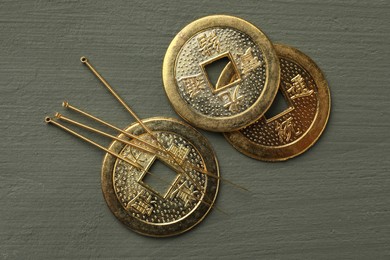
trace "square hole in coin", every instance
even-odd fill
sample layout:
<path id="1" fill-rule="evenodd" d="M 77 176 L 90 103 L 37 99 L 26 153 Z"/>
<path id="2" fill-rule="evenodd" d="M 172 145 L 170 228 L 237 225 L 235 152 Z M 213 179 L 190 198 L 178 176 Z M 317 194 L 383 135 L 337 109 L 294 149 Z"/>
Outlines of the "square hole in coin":
<path id="1" fill-rule="evenodd" d="M 151 173 L 145 173 L 144 177 L 142 178 L 142 182 L 162 197 L 166 197 L 165 196 L 178 177 L 178 173 L 164 163 L 157 159 L 155 159 L 151 166 L 147 171 Z"/>
<path id="2" fill-rule="evenodd" d="M 279 89 L 275 98 L 272 103 L 270 108 L 269 108 L 265 114 L 265 118 L 269 121 L 270 121 L 292 110 L 293 109 L 289 102 L 283 94 L 280 89 Z"/>
<path id="3" fill-rule="evenodd" d="M 230 86 L 234 83 L 238 83 L 241 79 L 236 66 L 229 52 L 222 54 L 217 57 L 202 63 L 201 66 L 213 91 L 214 92 L 218 92 L 223 89 Z"/>

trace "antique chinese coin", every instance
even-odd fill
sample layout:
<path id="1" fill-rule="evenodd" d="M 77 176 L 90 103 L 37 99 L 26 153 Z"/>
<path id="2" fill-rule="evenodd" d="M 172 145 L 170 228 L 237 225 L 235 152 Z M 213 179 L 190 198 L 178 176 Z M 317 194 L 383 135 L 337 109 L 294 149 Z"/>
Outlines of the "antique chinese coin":
<path id="1" fill-rule="evenodd" d="M 160 118 L 153 118 L 142 121 L 152 133 L 153 136 L 137 123 L 128 127 L 126 131 L 141 138 L 137 140 L 128 138 L 120 133 L 119 138 L 128 140 L 135 145 L 127 145 L 115 140 L 108 149 L 136 163 L 143 167 L 137 168 L 109 154 L 106 155 L 103 162 L 101 178 L 103 194 L 110 210 L 120 221 L 131 229 L 144 235 L 159 237 L 176 235 L 184 232 L 195 226 L 203 219 L 213 206 L 216 198 L 219 186 L 219 170 L 217 160 L 212 148 L 208 142 L 198 131 L 186 124 L 174 119 Z M 160 151 L 150 152 L 151 147 L 145 144 L 151 144 L 155 147 L 164 147 Z M 161 164 L 157 168 L 155 164 Z M 143 146 L 146 150 L 139 148 Z"/>
<path id="2" fill-rule="evenodd" d="M 274 44 L 275 48 L 280 61 L 281 71 L 281 78 L 279 88 L 281 98 L 286 104 L 286 109 L 279 111 L 275 114 L 268 115 L 268 111 L 264 116 L 254 123 L 238 131 L 224 133 L 227 140 L 238 150 L 247 155 L 256 159 L 268 161 L 282 161 L 296 156 L 304 152 L 315 143 L 323 131 L 327 123 L 330 111 L 330 95 L 328 85 L 321 71 L 315 63 L 307 56 L 301 52 L 289 46 Z M 275 106 L 271 105 L 271 110 Z"/>
<path id="3" fill-rule="evenodd" d="M 178 114 L 193 125 L 207 130 L 220 132 L 237 130 L 254 122 L 269 108 L 276 94 L 279 83 L 279 62 L 271 42 L 261 30 L 248 22 L 239 18 L 225 15 L 215 15 L 202 18 L 191 23 L 179 32 L 169 46 L 164 59 L 162 76 L 166 93 L 170 102 Z M 217 64 L 222 65 L 221 75 L 216 77 L 208 72 Z M 223 71 L 228 71 L 230 75 L 229 81 L 223 82 L 220 76 L 224 75 Z"/>

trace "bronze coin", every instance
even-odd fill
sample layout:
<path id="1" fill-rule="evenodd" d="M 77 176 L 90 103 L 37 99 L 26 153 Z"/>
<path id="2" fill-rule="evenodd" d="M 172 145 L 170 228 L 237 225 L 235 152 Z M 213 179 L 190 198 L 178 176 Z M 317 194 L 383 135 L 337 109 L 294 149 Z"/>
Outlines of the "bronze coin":
<path id="1" fill-rule="evenodd" d="M 304 152 L 315 143 L 323 131 L 327 123 L 330 112 L 330 94 L 327 82 L 323 74 L 317 65 L 306 55 L 296 49 L 285 45 L 275 44 L 275 48 L 280 61 L 281 71 L 281 77 L 279 90 L 287 103 L 287 108 L 279 113 L 268 118 L 264 116 L 254 123 L 238 131 L 224 133 L 225 137 L 236 149 L 245 154 L 256 159 L 268 161 L 280 161 L 292 158 Z"/>

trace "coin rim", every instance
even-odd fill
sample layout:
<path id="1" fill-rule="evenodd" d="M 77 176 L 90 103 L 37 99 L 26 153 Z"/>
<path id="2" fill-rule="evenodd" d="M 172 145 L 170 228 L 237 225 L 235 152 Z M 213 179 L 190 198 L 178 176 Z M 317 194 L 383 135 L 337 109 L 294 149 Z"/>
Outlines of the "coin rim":
<path id="1" fill-rule="evenodd" d="M 170 44 L 163 61 L 162 72 L 163 83 L 166 94 L 174 110 L 185 120 L 193 125 L 206 130 L 217 132 L 234 131 L 253 123 L 265 113 L 271 105 L 273 100 L 277 93 L 277 89 L 279 85 L 280 73 L 279 60 L 271 42 L 265 34 L 258 28 L 252 24 L 240 18 L 226 15 L 214 15 L 204 17 L 194 21 L 183 28 L 175 37 Z M 190 106 L 180 95 L 176 81 L 175 70 L 177 57 L 183 45 L 197 33 L 203 30 L 214 27 L 229 27 L 240 31 L 248 35 L 261 50 L 266 66 L 266 81 L 263 89 L 259 97 L 251 106 L 241 113 L 232 116 L 224 117 L 211 117 L 200 113 Z"/>
<path id="2" fill-rule="evenodd" d="M 212 200 L 207 206 L 205 203 L 199 202 L 191 212 L 186 216 L 177 221 L 166 224 L 162 223 L 158 224 L 148 224 L 128 214 L 126 210 L 122 206 L 115 193 L 112 175 L 117 159 L 113 156 L 107 153 L 103 160 L 101 174 L 101 184 L 103 195 L 108 207 L 118 220 L 132 230 L 140 234 L 153 237 L 167 237 L 181 234 L 193 228 L 203 220 L 213 207 L 217 197 L 219 189 L 220 178 L 219 165 L 214 151 L 208 140 L 199 132 L 191 126 L 173 118 L 159 117 L 155 117 L 147 119 L 141 121 L 147 125 L 156 121 L 168 121 L 174 124 L 180 125 L 188 128 L 182 132 L 187 132 L 191 138 L 199 140 L 195 143 L 191 142 L 202 156 L 206 169 L 210 170 L 214 168 L 218 178 L 207 178 L 206 192 L 208 199 Z M 138 123 L 134 123 L 125 129 L 128 131 L 139 130 L 145 132 Z M 109 146 L 108 150 L 113 150 L 120 142 L 115 140 Z M 209 154 L 201 154 L 201 150 L 207 150 Z M 126 138 L 124 134 L 120 134 L 118 138 Z M 214 194 L 208 194 L 209 189 L 213 190 Z M 208 184 L 216 186 L 210 188 Z M 120 145 L 122 150 L 125 145 Z M 202 144 L 202 148 L 198 146 Z M 204 195 L 201 197 L 204 199 Z"/>
<path id="3" fill-rule="evenodd" d="M 300 51 L 290 46 L 282 44 L 274 44 L 274 47 L 278 56 L 292 60 L 301 66 L 311 75 L 317 86 L 318 92 L 317 96 L 318 104 L 317 111 L 314 119 L 309 128 L 301 138 L 289 144 L 280 146 L 265 146 L 252 142 L 239 131 L 229 132 L 225 132 L 224 135 L 230 144 L 239 151 L 244 154 L 255 159 L 266 161 L 283 161 L 297 156 L 303 153 L 311 147 L 319 138 L 323 132 L 327 124 L 330 115 L 331 99 L 329 87 L 324 75 L 320 69 L 312 59 Z"/>

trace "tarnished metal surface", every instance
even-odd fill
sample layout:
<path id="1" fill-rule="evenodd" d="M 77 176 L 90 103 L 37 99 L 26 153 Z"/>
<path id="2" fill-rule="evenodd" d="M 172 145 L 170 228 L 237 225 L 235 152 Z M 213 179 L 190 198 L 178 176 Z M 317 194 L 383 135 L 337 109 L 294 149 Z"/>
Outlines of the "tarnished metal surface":
<path id="1" fill-rule="evenodd" d="M 316 142 L 326 125 L 330 111 L 330 95 L 327 83 L 322 73 L 315 63 L 307 56 L 299 51 L 291 47 L 283 45 L 274 45 L 280 60 L 281 70 L 281 81 L 279 87 L 279 91 L 281 92 L 288 104 L 288 108 L 276 115 L 270 118 L 264 116 L 254 123 L 238 131 L 224 134 L 230 143 L 240 151 L 247 155 L 257 159 L 274 161 L 285 160 L 296 156 L 305 151 Z"/>

